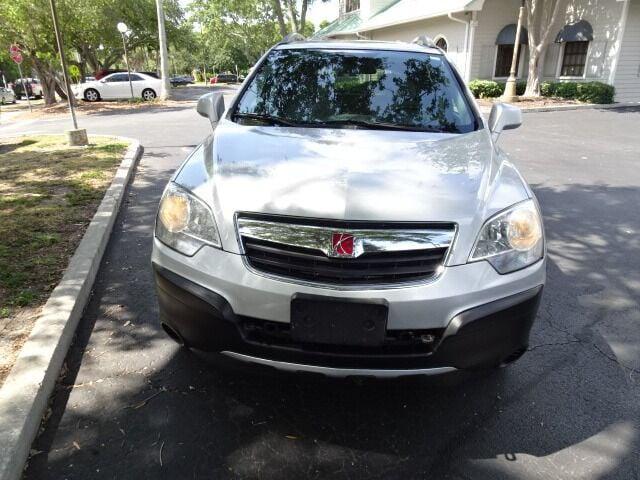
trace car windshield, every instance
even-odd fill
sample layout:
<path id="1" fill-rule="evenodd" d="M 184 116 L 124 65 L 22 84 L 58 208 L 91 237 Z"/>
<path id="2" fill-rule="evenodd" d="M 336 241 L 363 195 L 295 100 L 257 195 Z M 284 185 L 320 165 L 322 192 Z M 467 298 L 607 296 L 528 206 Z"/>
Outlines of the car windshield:
<path id="1" fill-rule="evenodd" d="M 476 118 L 448 62 L 442 55 L 416 52 L 368 50 L 292 49 L 273 50 L 262 64 L 241 98 L 233 115 L 235 121 L 244 124 L 335 127 L 340 128 L 372 128 L 465 133 L 474 130 L 477 125 Z"/>

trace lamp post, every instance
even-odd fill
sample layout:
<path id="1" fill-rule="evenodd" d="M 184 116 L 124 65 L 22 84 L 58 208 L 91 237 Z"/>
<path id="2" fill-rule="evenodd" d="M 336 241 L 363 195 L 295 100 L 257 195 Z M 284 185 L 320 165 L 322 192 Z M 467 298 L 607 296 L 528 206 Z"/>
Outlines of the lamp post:
<path id="1" fill-rule="evenodd" d="M 74 96 L 71 87 L 68 74 L 66 60 L 64 53 L 64 47 L 58 24 L 58 18 L 54 0 L 50 0 L 50 5 L 54 29 L 60 58 L 68 104 L 71 116 L 73 127 L 73 129 L 67 131 L 68 140 L 70 145 L 81 146 L 88 144 L 87 134 L 85 129 L 78 129 L 74 106 Z"/>
<path id="2" fill-rule="evenodd" d="M 119 22 L 117 25 L 117 30 L 121 33 L 122 37 L 124 53 L 125 61 L 127 69 L 130 88 L 131 100 L 135 99 L 134 98 L 131 77 L 131 73 L 129 65 L 126 45 L 125 34 L 129 31 L 127 25 L 123 22 Z"/>
<path id="3" fill-rule="evenodd" d="M 501 100 L 507 102 L 517 102 L 519 98 L 516 93 L 517 80 L 516 78 L 518 65 L 521 33 L 525 7 L 523 0 L 519 12 L 518 20 L 514 44 L 514 48 L 511 65 L 510 74 L 505 86 L 505 90 Z"/>

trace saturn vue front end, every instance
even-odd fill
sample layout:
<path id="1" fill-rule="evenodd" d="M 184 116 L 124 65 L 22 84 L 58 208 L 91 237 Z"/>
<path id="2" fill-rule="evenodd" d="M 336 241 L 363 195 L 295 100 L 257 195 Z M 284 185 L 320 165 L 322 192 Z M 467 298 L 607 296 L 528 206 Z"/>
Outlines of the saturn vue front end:
<path id="1" fill-rule="evenodd" d="M 260 60 L 227 109 L 220 94 L 210 94 L 199 100 L 198 111 L 213 122 L 215 130 L 186 160 L 167 185 L 158 210 L 152 257 L 162 324 L 172 337 L 191 348 L 216 352 L 240 360 L 285 370 L 315 372 L 333 376 L 395 376 L 441 373 L 458 369 L 494 368 L 512 362 L 526 350 L 545 280 L 544 232 L 538 203 L 526 182 L 495 144 L 502 130 L 518 127 L 521 121 L 520 111 L 507 105 L 497 105 L 485 121 L 461 79 L 442 51 L 422 42 L 411 44 L 372 42 L 295 42 L 278 44 Z"/>

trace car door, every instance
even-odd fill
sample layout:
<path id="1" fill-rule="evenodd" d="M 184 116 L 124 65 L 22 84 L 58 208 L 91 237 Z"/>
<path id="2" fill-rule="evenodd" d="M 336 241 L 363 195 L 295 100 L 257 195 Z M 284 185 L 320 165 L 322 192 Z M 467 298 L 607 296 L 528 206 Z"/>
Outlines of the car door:
<path id="1" fill-rule="evenodd" d="M 126 73 L 115 73 L 105 77 L 101 83 L 100 94 L 103 99 L 110 99 L 125 98 L 130 97 L 128 77 Z"/>
<path id="2" fill-rule="evenodd" d="M 140 75 L 135 73 L 131 73 L 131 78 L 134 95 L 136 98 L 141 97 L 141 93 L 144 88 L 146 88 L 146 79 Z M 128 83 L 127 86 L 127 98 L 130 94 Z"/>

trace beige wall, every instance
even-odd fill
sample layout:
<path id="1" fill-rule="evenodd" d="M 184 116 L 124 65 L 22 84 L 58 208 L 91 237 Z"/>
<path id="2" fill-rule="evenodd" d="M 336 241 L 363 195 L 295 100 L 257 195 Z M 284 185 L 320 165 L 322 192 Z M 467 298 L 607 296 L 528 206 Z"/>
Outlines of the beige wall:
<path id="1" fill-rule="evenodd" d="M 616 96 L 616 100 L 622 102 L 640 102 L 640 0 L 632 0 L 629 5 L 628 15 L 619 59 L 615 77 Z"/>
<path id="2" fill-rule="evenodd" d="M 477 15 L 478 25 L 476 29 L 472 58 L 470 79 L 478 78 L 489 79 L 493 78 L 497 49 L 495 44 L 498 33 L 507 25 L 517 23 L 519 7 L 521 3 L 519 0 L 486 0 L 482 10 Z M 526 61 L 526 49 L 523 56 L 521 54 L 521 62 L 520 75 L 523 74 L 522 62 Z"/>
<path id="3" fill-rule="evenodd" d="M 566 14 L 558 19 L 551 32 L 551 44 L 547 52 L 543 67 L 543 80 L 557 79 L 563 46 L 552 42 L 563 25 L 585 19 L 593 26 L 594 39 L 590 44 L 584 78 L 587 82 L 596 80 L 616 84 L 619 101 L 640 101 L 640 0 L 629 0 L 629 12 L 623 39 L 621 29 L 625 1 L 616 0 L 569 0 Z M 485 0 L 483 8 L 477 15 L 477 26 L 475 31 L 469 79 L 481 78 L 486 79 L 493 78 L 497 48 L 495 44 L 496 38 L 502 28 L 517 21 L 520 0 Z M 419 35 L 427 35 L 434 39 L 444 35 L 448 43 L 448 54 L 464 78 L 466 61 L 465 42 L 465 25 L 451 21 L 447 16 L 424 20 L 362 33 L 372 40 L 401 41 L 409 42 Z M 522 79 L 526 79 L 528 48 L 524 49 L 519 72 Z M 459 18 L 468 20 L 471 14 L 455 14 Z M 615 66 L 618 53 L 620 56 L 616 73 Z"/>
<path id="4" fill-rule="evenodd" d="M 623 2 L 615 0 L 573 0 L 569 5 L 566 14 L 552 33 L 552 42 L 563 24 L 571 23 L 581 20 L 587 20 L 593 27 L 594 40 L 590 43 L 584 79 L 588 81 L 598 80 L 609 83 L 617 48 L 616 44 L 620 30 L 623 7 Z M 553 79 L 557 77 L 562 48 L 561 44 L 552 43 L 547 52 L 543 72 L 545 79 Z"/>
<path id="5" fill-rule="evenodd" d="M 426 35 L 434 39 L 443 36 L 447 40 L 448 46 L 448 55 L 451 60 L 456 66 L 464 77 L 465 55 L 464 45 L 465 33 L 465 25 L 451 21 L 448 17 L 439 17 L 438 18 L 405 24 L 373 31 L 366 32 L 366 36 L 373 40 L 410 42 L 418 36 L 422 35 Z"/>

